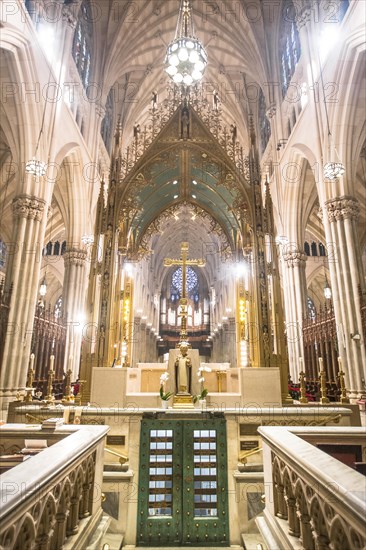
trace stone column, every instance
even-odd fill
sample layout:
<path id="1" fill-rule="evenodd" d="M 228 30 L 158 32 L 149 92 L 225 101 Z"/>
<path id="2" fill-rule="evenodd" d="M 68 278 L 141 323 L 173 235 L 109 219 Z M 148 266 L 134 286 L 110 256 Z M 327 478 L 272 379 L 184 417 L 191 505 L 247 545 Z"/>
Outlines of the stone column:
<path id="1" fill-rule="evenodd" d="M 332 247 L 328 254 L 328 259 L 332 288 L 332 296 L 336 320 L 339 352 L 343 360 L 346 377 L 346 385 L 351 392 L 350 397 L 356 398 L 362 391 L 362 378 L 365 378 L 366 364 L 365 344 L 362 328 L 360 290 L 365 293 L 365 288 L 356 223 L 358 218 L 359 210 L 358 200 L 350 196 L 340 196 L 326 201 L 324 205 L 323 220 L 328 244 L 332 243 Z"/>
<path id="2" fill-rule="evenodd" d="M 12 240 L 13 248 L 9 253 L 9 262 L 6 275 L 5 288 L 9 289 L 12 285 L 12 292 L 0 379 L 0 399 L 7 401 L 15 396 L 17 392 L 24 389 L 26 382 L 32 335 L 35 308 L 38 294 L 37 288 L 40 274 L 42 247 L 46 222 L 46 203 L 43 199 L 27 195 L 21 195 L 13 200 L 14 227 Z"/>
<path id="3" fill-rule="evenodd" d="M 289 371 L 292 379 L 297 382 L 299 378 L 299 358 L 304 357 L 304 353 L 302 333 L 302 322 L 307 310 L 306 277 L 305 271 L 307 258 L 305 254 L 302 250 L 296 250 L 284 253 L 283 258 L 285 263 L 284 272 L 286 289 L 285 296 L 285 312 L 289 361 Z"/>
<path id="4" fill-rule="evenodd" d="M 63 308 L 65 317 L 67 321 L 67 329 L 64 370 L 67 371 L 69 358 L 72 355 L 73 375 L 74 380 L 78 377 L 79 373 L 81 347 L 83 332 L 85 324 L 85 310 L 86 274 L 86 260 L 87 254 L 85 250 L 71 247 L 65 250 L 64 259 L 65 268 L 63 290 Z"/>

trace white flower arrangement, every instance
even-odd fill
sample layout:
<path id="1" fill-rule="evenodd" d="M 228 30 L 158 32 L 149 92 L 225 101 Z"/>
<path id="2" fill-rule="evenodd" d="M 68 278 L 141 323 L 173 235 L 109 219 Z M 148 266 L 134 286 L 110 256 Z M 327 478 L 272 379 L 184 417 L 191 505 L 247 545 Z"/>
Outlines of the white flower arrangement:
<path id="1" fill-rule="evenodd" d="M 205 379 L 203 375 L 204 372 L 210 372 L 213 370 L 209 367 L 205 366 L 200 366 L 197 372 L 198 377 L 198 381 L 200 384 L 200 394 L 194 396 L 193 400 L 194 402 L 195 403 L 204 399 L 205 399 L 208 394 L 208 391 L 204 386 Z"/>
<path id="2" fill-rule="evenodd" d="M 170 392 L 166 392 L 166 384 L 169 378 L 169 374 L 170 373 L 166 372 L 160 376 L 160 391 L 159 391 L 161 399 L 164 401 L 168 401 L 174 393 Z"/>

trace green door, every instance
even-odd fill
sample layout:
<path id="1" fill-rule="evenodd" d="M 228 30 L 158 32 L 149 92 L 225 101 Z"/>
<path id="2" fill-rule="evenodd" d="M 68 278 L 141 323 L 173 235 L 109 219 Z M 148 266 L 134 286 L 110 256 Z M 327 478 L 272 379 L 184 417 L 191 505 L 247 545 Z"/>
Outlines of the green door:
<path id="1" fill-rule="evenodd" d="M 227 492 L 227 471 L 226 426 L 224 418 L 205 420 L 168 420 L 143 419 L 141 429 L 139 491 L 137 546 L 229 546 Z"/>

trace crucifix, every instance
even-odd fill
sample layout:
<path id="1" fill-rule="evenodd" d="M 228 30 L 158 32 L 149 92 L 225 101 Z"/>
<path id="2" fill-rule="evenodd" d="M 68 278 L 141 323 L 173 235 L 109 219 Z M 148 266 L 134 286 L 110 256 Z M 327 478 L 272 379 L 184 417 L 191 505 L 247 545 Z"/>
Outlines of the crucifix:
<path id="1" fill-rule="evenodd" d="M 188 314 L 187 305 L 186 280 L 187 276 L 187 266 L 193 266 L 204 267 L 206 263 L 204 259 L 196 259 L 188 260 L 188 250 L 189 246 L 187 242 L 181 242 L 181 255 L 180 259 L 176 259 L 164 258 L 164 267 L 178 266 L 182 266 L 182 289 L 180 301 L 180 313 L 181 321 L 180 342 L 185 342 L 187 339 L 187 318 Z"/>

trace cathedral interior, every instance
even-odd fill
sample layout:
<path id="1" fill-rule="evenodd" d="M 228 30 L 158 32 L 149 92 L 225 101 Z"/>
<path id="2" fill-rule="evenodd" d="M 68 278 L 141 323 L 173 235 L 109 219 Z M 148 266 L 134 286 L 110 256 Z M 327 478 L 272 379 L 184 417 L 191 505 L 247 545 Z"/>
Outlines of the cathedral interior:
<path id="1" fill-rule="evenodd" d="M 0 546 L 2 550 L 108 550 L 177 547 L 249 550 L 353 550 L 365 548 L 366 481 L 366 382 L 366 144 L 365 1 L 356 0 L 1 0 L 0 237 L 0 476 L 2 500 Z"/>

